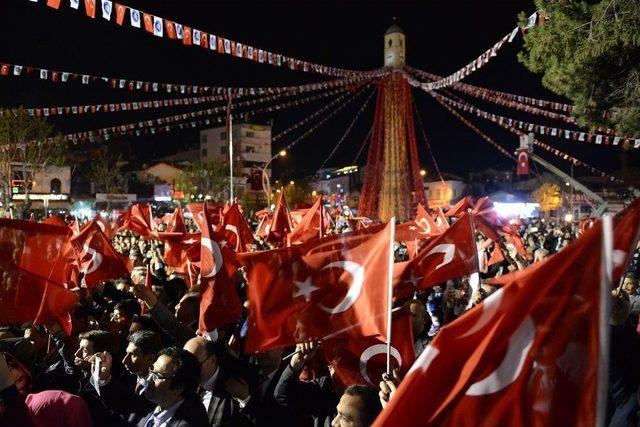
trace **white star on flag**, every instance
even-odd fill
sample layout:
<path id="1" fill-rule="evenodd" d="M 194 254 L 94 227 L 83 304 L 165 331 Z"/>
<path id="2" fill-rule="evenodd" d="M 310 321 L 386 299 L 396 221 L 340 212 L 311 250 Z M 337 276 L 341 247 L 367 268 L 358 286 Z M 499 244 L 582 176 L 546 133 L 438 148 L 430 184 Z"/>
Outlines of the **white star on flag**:
<path id="1" fill-rule="evenodd" d="M 298 288 L 298 291 L 293 294 L 293 298 L 296 298 L 300 296 L 304 296 L 304 297 L 307 302 L 310 301 L 311 293 L 318 289 L 319 287 L 313 286 L 311 276 L 308 276 L 304 282 L 298 281 L 293 281 L 294 285 Z"/>

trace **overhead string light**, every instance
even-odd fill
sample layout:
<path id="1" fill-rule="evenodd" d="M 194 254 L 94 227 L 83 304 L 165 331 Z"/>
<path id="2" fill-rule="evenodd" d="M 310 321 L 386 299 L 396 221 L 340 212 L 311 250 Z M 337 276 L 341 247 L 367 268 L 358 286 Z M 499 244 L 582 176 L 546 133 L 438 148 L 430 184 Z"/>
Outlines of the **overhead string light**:
<path id="1" fill-rule="evenodd" d="M 373 125 L 363 140 L 359 149 L 352 163 L 352 165 L 356 165 L 365 148 L 367 144 L 370 140 L 370 138 L 373 132 Z"/>
<path id="2" fill-rule="evenodd" d="M 366 74 L 368 72 L 327 66 L 302 60 L 258 48 L 210 33 L 109 0 L 101 0 L 101 15 L 104 20 L 111 22 L 122 28 L 127 21 L 127 27 L 135 29 L 143 29 L 151 36 L 176 40 L 186 46 L 197 46 L 208 52 L 226 55 L 293 70 L 340 77 Z M 96 0 L 85 0 L 85 16 L 91 19 L 96 19 Z M 80 2 L 74 0 L 67 4 L 73 9 L 78 9 Z M 48 2 L 46 3 L 57 10 L 60 6 L 60 1 Z M 38 0 L 28 0 L 32 3 Z M 130 19 L 125 19 L 127 14 Z"/>
<path id="3" fill-rule="evenodd" d="M 417 118 L 417 123 L 420 130 L 426 146 L 430 156 L 435 169 L 441 182 L 444 184 L 444 179 L 439 167 L 432 149 L 428 140 L 424 126 L 416 104 L 414 98 L 413 105 L 414 110 Z"/>

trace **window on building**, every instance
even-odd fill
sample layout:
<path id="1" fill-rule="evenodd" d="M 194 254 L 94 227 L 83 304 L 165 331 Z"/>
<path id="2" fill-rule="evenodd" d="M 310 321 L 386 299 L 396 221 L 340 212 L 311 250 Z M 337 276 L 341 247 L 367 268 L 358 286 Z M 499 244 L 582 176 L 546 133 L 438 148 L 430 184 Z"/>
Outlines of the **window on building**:
<path id="1" fill-rule="evenodd" d="M 403 45 L 403 41 L 401 39 L 400 41 L 400 47 L 404 46 Z"/>
<path id="2" fill-rule="evenodd" d="M 245 145 L 245 153 L 256 153 L 256 147 L 251 145 L 247 145 L 246 147 Z"/>
<path id="3" fill-rule="evenodd" d="M 203 157 L 207 157 L 207 149 L 202 149 L 201 152 L 201 156 Z"/>
<path id="4" fill-rule="evenodd" d="M 226 154 L 228 153 L 228 148 L 225 144 L 225 146 L 222 146 L 220 150 L 221 154 L 225 155 Z"/>
<path id="5" fill-rule="evenodd" d="M 388 44 L 389 47 L 393 46 L 392 45 L 392 39 L 389 39 Z"/>
<path id="6" fill-rule="evenodd" d="M 222 140 L 226 140 L 228 137 L 228 133 L 226 132 L 221 132 L 220 137 Z"/>
<path id="7" fill-rule="evenodd" d="M 50 181 L 50 193 L 53 194 L 60 194 L 61 192 L 61 183 L 60 179 L 56 178 L 55 178 Z"/>
<path id="8" fill-rule="evenodd" d="M 202 134 L 201 137 L 201 143 L 206 143 L 207 141 L 207 136 L 206 134 Z"/>
<path id="9" fill-rule="evenodd" d="M 252 131 L 247 131 L 246 134 L 247 137 L 254 137 L 255 135 L 256 134 Z"/>

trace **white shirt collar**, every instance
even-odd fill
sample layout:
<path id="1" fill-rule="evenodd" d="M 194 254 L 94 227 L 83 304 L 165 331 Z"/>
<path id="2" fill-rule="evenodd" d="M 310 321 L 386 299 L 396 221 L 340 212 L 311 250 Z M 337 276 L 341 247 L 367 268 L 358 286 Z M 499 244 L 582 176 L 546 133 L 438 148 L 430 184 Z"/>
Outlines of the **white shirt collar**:
<path id="1" fill-rule="evenodd" d="M 170 420 L 175 414 L 179 406 L 183 403 L 184 399 L 182 399 L 177 402 L 163 410 L 158 406 L 156 407 L 152 416 L 156 419 L 154 425 L 159 426 L 164 424 Z"/>

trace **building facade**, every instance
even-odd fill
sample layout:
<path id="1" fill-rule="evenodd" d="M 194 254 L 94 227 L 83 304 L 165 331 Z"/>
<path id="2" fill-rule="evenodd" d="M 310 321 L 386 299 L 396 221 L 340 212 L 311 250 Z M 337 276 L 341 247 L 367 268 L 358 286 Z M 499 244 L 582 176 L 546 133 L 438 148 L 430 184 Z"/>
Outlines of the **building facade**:
<path id="1" fill-rule="evenodd" d="M 40 172 L 36 174 L 30 184 L 30 197 L 33 209 L 43 209 L 50 210 L 67 209 L 69 206 L 69 198 L 71 191 L 71 166 L 47 166 Z M 25 197 L 24 192 L 24 186 L 27 185 L 24 180 L 24 169 L 21 163 L 11 163 L 13 178 L 11 185 L 11 200 L 14 205 L 21 204 Z"/>
<path id="2" fill-rule="evenodd" d="M 445 208 L 461 199 L 463 196 L 467 194 L 468 187 L 463 181 L 451 180 L 440 181 L 425 182 L 424 186 L 426 199 L 430 208 Z"/>
<path id="3" fill-rule="evenodd" d="M 243 123 L 233 126 L 233 157 L 234 175 L 242 177 L 246 179 L 237 179 L 234 188 L 239 196 L 246 191 L 262 191 L 261 184 L 261 171 L 272 157 L 271 144 L 271 126 Z M 218 127 L 200 131 L 200 161 L 205 162 L 216 160 L 228 162 L 229 158 L 229 136 L 226 126 Z M 265 170 L 270 178 L 271 168 Z"/>

